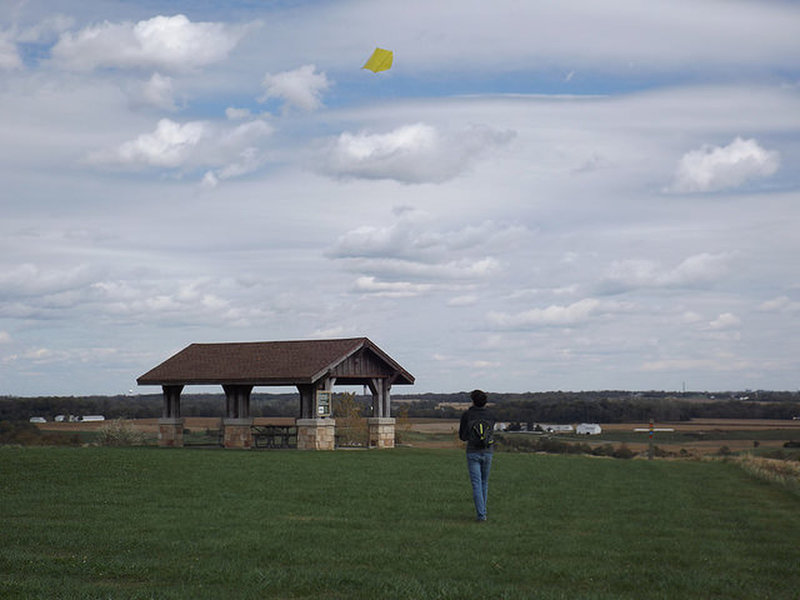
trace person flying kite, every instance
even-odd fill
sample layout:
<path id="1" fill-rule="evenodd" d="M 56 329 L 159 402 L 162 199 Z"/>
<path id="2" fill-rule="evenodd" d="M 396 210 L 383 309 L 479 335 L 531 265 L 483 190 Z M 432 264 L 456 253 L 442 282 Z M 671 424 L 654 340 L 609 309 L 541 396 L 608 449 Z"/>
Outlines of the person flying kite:
<path id="1" fill-rule="evenodd" d="M 362 68 L 371 70 L 375 73 L 390 69 L 393 61 L 393 52 L 391 51 L 380 48 L 376 48 L 373 53 Z"/>

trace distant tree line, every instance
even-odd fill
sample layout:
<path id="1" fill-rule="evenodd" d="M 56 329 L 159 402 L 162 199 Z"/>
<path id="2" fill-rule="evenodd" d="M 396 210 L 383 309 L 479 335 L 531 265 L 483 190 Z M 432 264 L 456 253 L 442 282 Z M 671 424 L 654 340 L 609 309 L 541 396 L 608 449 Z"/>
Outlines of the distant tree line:
<path id="1" fill-rule="evenodd" d="M 694 418 L 786 419 L 800 416 L 800 393 L 764 391 L 752 392 L 729 392 L 714 394 L 659 392 L 602 391 L 596 392 L 558 392 L 512 394 L 490 393 L 490 401 L 499 420 L 512 422 L 565 423 L 589 422 L 606 423 L 659 421 L 687 421 Z M 469 403 L 469 395 L 466 391 L 455 394 L 434 394 L 418 396 L 409 406 L 408 414 L 412 417 L 445 418 L 458 419 L 463 409 L 449 405 L 453 403 Z"/>
<path id="2" fill-rule="evenodd" d="M 561 423 L 594 422 L 602 423 L 659 421 L 684 421 L 696 418 L 786 419 L 800 416 L 800 393 L 776 391 L 734 392 L 711 394 L 696 393 L 608 391 L 584 392 L 556 392 L 489 393 L 494 410 L 500 420 L 514 422 Z M 107 418 L 152 418 L 161 416 L 162 404 L 161 393 L 131 396 L 27 397 L 0 396 L 0 421 L 28 420 L 31 416 L 41 416 L 51 421 L 58 415 L 76 415 L 102 414 Z M 393 395 L 395 412 L 400 410 L 412 418 L 435 418 L 458 419 L 464 408 L 457 405 L 470 403 L 468 391 L 447 394 Z M 251 415 L 258 417 L 280 416 L 291 417 L 299 414 L 299 395 L 254 393 L 251 398 Z M 183 394 L 181 398 L 181 412 L 183 416 L 224 417 L 225 398 L 224 394 Z M 370 416 L 371 396 L 350 394 L 351 401 L 361 408 L 362 416 Z"/>
<path id="3" fill-rule="evenodd" d="M 162 412 L 162 394 L 148 394 L 131 396 L 41 397 L 22 397 L 0 396 L 0 421 L 26 420 L 34 416 L 41 416 L 52 422 L 57 415 L 73 416 L 94 415 L 104 415 L 107 419 L 126 418 L 151 418 L 160 417 Z M 295 394 L 253 394 L 251 398 L 251 416 L 295 416 L 298 411 L 299 399 Z M 225 408 L 225 394 L 182 394 L 181 399 L 181 414 L 185 417 L 223 417 Z"/>

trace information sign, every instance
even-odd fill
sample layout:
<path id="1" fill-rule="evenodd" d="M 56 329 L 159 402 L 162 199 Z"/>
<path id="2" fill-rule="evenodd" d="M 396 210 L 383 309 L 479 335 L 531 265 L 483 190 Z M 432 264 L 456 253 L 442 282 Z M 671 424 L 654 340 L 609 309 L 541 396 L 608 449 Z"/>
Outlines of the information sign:
<path id="1" fill-rule="evenodd" d="M 317 417 L 326 417 L 331 415 L 331 399 L 332 393 L 329 391 L 319 390 L 316 392 L 317 408 Z"/>

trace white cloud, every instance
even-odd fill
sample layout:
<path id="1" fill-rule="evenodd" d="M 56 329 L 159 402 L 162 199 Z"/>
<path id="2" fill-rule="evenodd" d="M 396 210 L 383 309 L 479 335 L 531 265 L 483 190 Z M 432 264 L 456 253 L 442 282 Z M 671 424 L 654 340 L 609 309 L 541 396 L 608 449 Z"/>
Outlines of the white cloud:
<path id="1" fill-rule="evenodd" d="M 305 65 L 294 70 L 278 73 L 274 75 L 267 73 L 264 78 L 262 84 L 265 90 L 264 94 L 259 98 L 259 102 L 265 102 L 272 98 L 276 98 L 284 101 L 284 111 L 294 107 L 307 111 L 312 111 L 322 107 L 321 95 L 330 87 L 331 83 L 324 72 L 316 73 L 316 65 Z"/>
<path id="2" fill-rule="evenodd" d="M 485 253 L 488 248 L 498 252 L 519 240 L 524 230 L 518 227 L 504 227 L 490 221 L 449 231 L 440 231 L 430 227 L 423 213 L 407 210 L 399 213 L 399 221 L 387 227 L 366 226 L 357 228 L 340 237 L 336 244 L 326 253 L 329 257 L 342 262 L 347 269 L 361 274 L 363 280 L 359 287 L 361 291 L 382 282 L 391 282 L 393 292 L 400 289 L 400 284 L 408 286 L 414 295 L 433 290 L 462 290 L 492 277 L 502 271 L 502 264 L 495 258 Z M 472 301 L 463 297 L 456 304 L 466 305 Z"/>
<path id="3" fill-rule="evenodd" d="M 164 110 L 173 111 L 177 109 L 174 99 L 174 90 L 173 79 L 168 76 L 164 76 L 158 73 L 154 73 L 149 80 L 141 84 L 140 88 L 134 93 L 134 99 L 143 104 L 155 107 Z"/>
<path id="4" fill-rule="evenodd" d="M 124 143 L 114 151 L 94 155 L 94 162 L 116 164 L 123 166 L 145 166 L 173 168 L 182 165 L 188 158 L 193 148 L 197 146 L 203 138 L 209 134 L 209 127 L 207 123 L 200 121 L 189 122 L 181 124 L 169 119 L 161 119 L 152 133 L 142 134 L 135 139 Z"/>
<path id="5" fill-rule="evenodd" d="M 58 35 L 67 30 L 74 25 L 74 18 L 60 14 L 53 14 L 47 16 L 33 25 L 27 27 L 21 28 L 16 37 L 17 41 L 23 43 L 51 43 L 57 39 Z"/>
<path id="6" fill-rule="evenodd" d="M 667 359 L 648 361 L 642 364 L 641 369 L 646 372 L 661 372 L 663 371 L 688 372 L 721 371 L 719 372 L 745 371 L 753 366 L 746 360 L 727 355 L 717 357 L 693 359 L 689 358 Z"/>
<path id="7" fill-rule="evenodd" d="M 369 294 L 381 297 L 413 297 L 430 291 L 433 287 L 431 284 L 424 284 L 405 282 L 397 282 L 379 281 L 375 277 L 367 276 L 362 276 L 356 280 L 354 288 L 357 293 Z"/>
<path id="8" fill-rule="evenodd" d="M 112 23 L 106 21 L 101 24 L 89 26 L 76 33 L 65 32 L 50 52 L 56 64 L 69 69 L 85 71 L 103 67 L 152 68 L 173 71 L 189 70 L 224 60 L 246 32 L 245 28 L 228 26 L 222 23 L 204 22 L 193 23 L 186 16 L 180 14 L 173 16 L 158 16 L 135 23 L 130 22 Z"/>
<path id="9" fill-rule="evenodd" d="M 41 347 L 29 348 L 21 353 L 3 357 L 2 362 L 6 364 L 25 363 L 29 367 L 34 366 L 53 365 L 57 363 L 88 364 L 106 363 L 126 353 L 115 348 L 103 347 L 95 347 L 72 349 L 65 350 Z"/>
<path id="10" fill-rule="evenodd" d="M 251 110 L 244 108 L 228 107 L 225 111 L 226 117 L 230 120 L 238 120 L 247 119 L 251 117 Z"/>
<path id="11" fill-rule="evenodd" d="M 269 136 L 273 133 L 273 127 L 261 119 L 254 119 L 243 123 L 230 130 L 226 130 L 215 136 L 216 156 L 210 157 L 212 162 L 221 165 L 213 172 L 207 172 L 203 180 L 203 184 L 215 186 L 219 181 L 241 176 L 255 171 L 263 165 L 265 159 L 259 145 L 262 139 Z"/>
<path id="12" fill-rule="evenodd" d="M 128 168 L 148 167 L 174 169 L 182 168 L 213 167 L 213 171 L 207 171 L 202 184 L 214 186 L 221 180 L 232 178 L 254 171 L 264 163 L 260 145 L 261 141 L 272 134 L 274 128 L 263 120 L 257 119 L 234 125 L 226 122 L 222 124 L 205 121 L 192 121 L 181 124 L 170 119 L 161 119 L 153 132 L 142 134 L 112 149 L 92 153 L 88 159 L 90 163 Z"/>
<path id="13" fill-rule="evenodd" d="M 262 304 L 252 305 L 232 299 L 240 288 L 235 282 L 220 280 L 211 281 L 207 276 L 193 279 L 111 279 L 95 282 L 86 290 L 84 302 L 96 307 L 96 314 L 118 322 L 137 322 L 143 320 L 160 323 L 178 322 L 185 323 L 202 323 L 213 322 L 236 325 L 263 318 L 271 311 Z"/>
<path id="14" fill-rule="evenodd" d="M 0 298 L 14 298 L 34 296 L 48 296 L 70 291 L 84 286 L 92 280 L 92 270 L 84 266 L 75 267 L 66 269 L 53 267 L 43 268 L 33 263 L 25 263 L 11 267 L 7 267 L 0 272 L 0 290 L 2 290 Z"/>
<path id="15" fill-rule="evenodd" d="M 21 69 L 23 64 L 15 43 L 7 32 L 0 31 L 0 70 L 12 70 Z"/>
<path id="16" fill-rule="evenodd" d="M 232 129 L 224 129 L 221 133 L 219 143 L 224 147 L 236 147 L 247 146 L 255 143 L 264 137 L 272 134 L 274 129 L 270 124 L 260 119 L 253 119 L 237 125 Z"/>
<path id="17" fill-rule="evenodd" d="M 536 308 L 514 314 L 492 311 L 487 316 L 490 323 L 500 328 L 507 329 L 522 329 L 541 326 L 570 326 L 588 321 L 601 307 L 600 301 L 593 298 L 587 298 L 568 305 L 552 305 L 545 308 Z"/>
<path id="18" fill-rule="evenodd" d="M 242 150 L 235 159 L 230 161 L 215 172 L 215 175 L 218 180 L 223 180 L 241 176 L 257 170 L 263 163 L 263 159 L 256 147 L 247 147 Z"/>
<path id="19" fill-rule="evenodd" d="M 462 359 L 457 356 L 438 353 L 435 353 L 430 357 L 437 362 L 446 363 L 451 368 L 463 368 L 471 370 L 476 370 L 495 369 L 502 366 L 500 363 L 494 361 Z"/>
<path id="20" fill-rule="evenodd" d="M 800 302 L 792 301 L 788 296 L 782 295 L 771 300 L 765 301 L 758 306 L 758 310 L 765 312 L 795 312 L 800 311 Z"/>
<path id="21" fill-rule="evenodd" d="M 709 327 L 714 330 L 725 330 L 735 328 L 741 325 L 741 319 L 732 313 L 722 313 L 715 319 L 709 323 Z"/>
<path id="22" fill-rule="evenodd" d="M 478 301 L 478 297 L 474 295 L 463 295 L 451 298 L 447 303 L 448 306 L 457 307 L 470 306 L 475 305 Z"/>
<path id="23" fill-rule="evenodd" d="M 205 173 L 201 181 L 201 186 L 208 188 L 215 188 L 219 183 L 219 179 L 215 173 L 211 170 Z"/>
<path id="24" fill-rule="evenodd" d="M 685 311 L 680 317 L 680 322 L 686 324 L 694 324 L 702 321 L 702 316 L 694 311 Z"/>
<path id="25" fill-rule="evenodd" d="M 484 253 L 483 248 L 489 247 L 499 250 L 519 242 L 526 232 L 523 227 L 502 225 L 493 221 L 485 221 L 477 225 L 468 225 L 459 229 L 439 230 L 427 222 L 428 217 L 422 212 L 405 212 L 400 214 L 397 222 L 383 227 L 367 225 L 352 230 L 339 237 L 334 245 L 326 254 L 333 258 L 390 258 L 425 263 L 443 262 L 454 254 Z"/>
<path id="26" fill-rule="evenodd" d="M 683 286 L 714 281 L 727 272 L 731 256 L 727 253 L 701 253 L 687 258 L 672 270 L 668 271 L 657 277 L 656 282 L 661 285 L 674 286 Z"/>
<path id="27" fill-rule="evenodd" d="M 713 254 L 709 253 L 701 253 L 687 258 L 673 268 L 664 268 L 658 263 L 650 260 L 636 259 L 624 259 L 613 262 L 601 282 L 599 288 L 606 293 L 618 293 L 636 288 L 659 287 L 692 287 L 713 282 L 726 273 L 731 257 L 728 253 Z"/>
<path id="28" fill-rule="evenodd" d="M 328 148 L 327 166 L 326 170 L 330 175 L 371 179 L 392 179 L 404 183 L 440 183 L 453 178 L 470 167 L 475 160 L 490 149 L 505 144 L 515 136 L 512 132 L 494 130 L 484 126 L 475 126 L 455 132 L 445 132 L 424 122 L 399 127 L 387 133 L 373 133 L 366 131 L 357 133 L 343 132 Z"/>
<path id="29" fill-rule="evenodd" d="M 11 336 L 8 332 L 1 330 L 0 331 L 0 344 L 7 344 L 11 342 L 12 340 Z"/>
<path id="30" fill-rule="evenodd" d="M 476 225 L 470 225 L 457 229 L 441 231 L 431 227 L 424 214 L 416 212 L 402 213 L 398 222 L 383 227 L 367 226 L 359 227 L 340 236 L 333 248 L 328 253 L 330 257 L 341 258 L 391 257 L 427 262 L 435 261 L 443 258 L 455 251 L 468 252 L 487 246 L 498 248 L 517 243 L 525 233 L 524 228 L 517 226 L 504 226 L 489 220 Z"/>
<path id="31" fill-rule="evenodd" d="M 680 160 L 675 174 L 675 178 L 670 190 L 678 193 L 708 192 L 738 187 L 751 180 L 770 176 L 777 172 L 780 164 L 779 152 L 767 150 L 760 146 L 756 140 L 737 137 L 728 146 L 706 146 L 686 153 Z"/>
<path id="32" fill-rule="evenodd" d="M 485 257 L 477 259 L 468 258 L 444 261 L 431 264 L 406 260 L 386 258 L 364 259 L 351 259 L 348 264 L 350 270 L 389 280 L 407 280 L 427 282 L 437 282 L 438 286 L 451 288 L 455 283 L 465 285 L 475 281 L 484 280 L 500 270 L 500 262 L 491 257 Z"/>

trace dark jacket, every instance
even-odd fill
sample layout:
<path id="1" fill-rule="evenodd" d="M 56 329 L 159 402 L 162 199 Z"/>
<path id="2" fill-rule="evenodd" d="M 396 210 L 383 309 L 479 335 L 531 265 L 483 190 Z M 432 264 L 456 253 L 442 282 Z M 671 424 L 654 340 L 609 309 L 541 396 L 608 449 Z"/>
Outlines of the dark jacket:
<path id="1" fill-rule="evenodd" d="M 491 410 L 486 407 L 478 407 L 473 405 L 466 411 L 462 414 L 459 429 L 459 438 L 463 441 L 467 442 L 466 452 L 492 452 L 492 446 L 485 448 L 478 448 L 473 446 L 469 441 L 469 423 L 474 419 L 480 418 L 489 422 L 492 430 L 496 420 Z"/>

